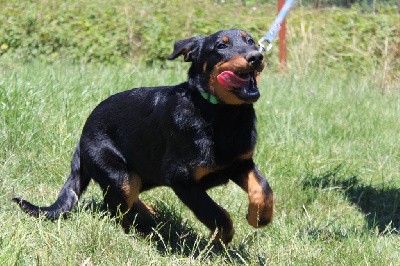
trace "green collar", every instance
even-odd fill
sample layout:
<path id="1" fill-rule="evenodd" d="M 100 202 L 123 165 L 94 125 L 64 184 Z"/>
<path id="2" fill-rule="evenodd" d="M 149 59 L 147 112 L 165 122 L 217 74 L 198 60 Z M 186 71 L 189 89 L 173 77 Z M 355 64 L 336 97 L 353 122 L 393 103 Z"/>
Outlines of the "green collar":
<path id="1" fill-rule="evenodd" d="M 206 92 L 200 92 L 201 96 L 209 102 L 213 104 L 218 104 L 219 102 L 218 98 L 214 95 Z"/>

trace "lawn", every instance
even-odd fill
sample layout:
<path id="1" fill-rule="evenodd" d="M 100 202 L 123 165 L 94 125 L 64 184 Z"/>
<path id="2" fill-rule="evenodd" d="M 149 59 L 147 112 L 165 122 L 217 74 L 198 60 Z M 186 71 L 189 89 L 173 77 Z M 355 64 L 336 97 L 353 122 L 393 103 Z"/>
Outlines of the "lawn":
<path id="1" fill-rule="evenodd" d="M 0 66 L 0 265 L 53 265 L 57 264 L 70 265 L 216 265 L 231 264 L 266 265 L 310 264 L 315 265 L 400 265 L 400 259 L 400 89 L 382 89 L 378 80 L 371 76 L 351 73 L 321 71 L 317 69 L 299 72 L 291 70 L 282 75 L 265 69 L 260 86 L 263 95 L 255 106 L 258 117 L 259 138 L 255 158 L 261 170 L 267 177 L 275 193 L 275 218 L 271 225 L 262 229 L 254 229 L 246 223 L 247 195 L 232 183 L 209 191 L 211 196 L 231 213 L 236 232 L 233 242 L 227 247 L 213 246 L 209 241 L 209 232 L 177 198 L 170 189 L 160 188 L 145 193 L 140 196 L 160 213 L 160 223 L 150 236 L 144 237 L 133 231 L 128 236 L 113 219 L 98 208 L 102 201 L 100 189 L 93 182 L 68 220 L 52 222 L 30 217 L 9 201 L 14 196 L 20 196 L 39 204 L 48 204 L 54 201 L 67 176 L 71 157 L 86 118 L 96 105 L 111 94 L 134 87 L 173 84 L 186 80 L 186 64 L 175 62 L 165 69 L 126 65 L 108 66 L 97 64 L 74 65 L 67 63 L 44 64 L 37 61 L 22 64 L 4 60 Z"/>

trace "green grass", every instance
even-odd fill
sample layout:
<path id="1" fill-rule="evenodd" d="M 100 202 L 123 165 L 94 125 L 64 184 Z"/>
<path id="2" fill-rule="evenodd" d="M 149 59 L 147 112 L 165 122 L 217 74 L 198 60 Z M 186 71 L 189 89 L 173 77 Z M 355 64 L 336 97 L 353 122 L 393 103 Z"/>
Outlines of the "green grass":
<path id="1" fill-rule="evenodd" d="M 93 183 L 69 219 L 53 222 L 32 218 L 21 212 L 9 199 L 14 196 L 20 196 L 39 204 L 48 204 L 54 201 L 68 173 L 70 160 L 84 122 L 92 109 L 103 99 L 112 94 L 132 87 L 174 84 L 184 80 L 186 76 L 183 63 L 175 62 L 176 68 L 166 69 L 124 66 L 78 65 L 62 64 L 44 65 L 40 63 L 18 64 L 5 60 L 0 66 L 0 265 L 60 264 L 67 265 L 87 264 L 134 265 L 220 265 L 224 264 L 275 265 L 300 264 L 327 265 L 400 265 L 400 144 L 399 140 L 400 90 L 381 90 L 374 78 L 350 73 L 346 75 L 309 70 L 306 74 L 288 73 L 282 76 L 265 70 L 261 86 L 263 95 L 257 104 L 259 139 L 255 159 L 261 170 L 268 178 L 276 196 L 275 221 L 264 229 L 253 229 L 246 223 L 247 196 L 234 184 L 214 189 L 209 194 L 230 212 L 235 225 L 236 232 L 233 242 L 226 248 L 212 246 L 209 242 L 209 232 L 177 198 L 169 189 L 163 188 L 150 191 L 142 195 L 144 201 L 154 206 L 161 215 L 160 223 L 152 237 L 145 238 L 136 234 L 126 235 L 113 219 L 96 208 L 102 202 L 100 190 Z"/>

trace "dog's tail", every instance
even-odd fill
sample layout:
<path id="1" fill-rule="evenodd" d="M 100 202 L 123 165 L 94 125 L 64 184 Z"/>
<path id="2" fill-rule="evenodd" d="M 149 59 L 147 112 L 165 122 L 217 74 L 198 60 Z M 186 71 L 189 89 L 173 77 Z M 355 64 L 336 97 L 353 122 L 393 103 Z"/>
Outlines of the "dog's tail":
<path id="1" fill-rule="evenodd" d="M 68 178 L 66 182 L 60 192 L 57 199 L 51 206 L 47 207 L 40 207 L 32 204 L 22 199 L 18 198 L 13 198 L 12 201 L 17 203 L 25 212 L 32 216 L 37 217 L 41 215 L 48 219 L 53 220 L 57 220 L 62 214 L 64 218 L 72 209 L 77 203 L 79 198 L 89 184 L 90 178 L 81 171 L 80 160 L 80 149 L 78 145 L 73 156 L 71 163 L 71 173 Z"/>

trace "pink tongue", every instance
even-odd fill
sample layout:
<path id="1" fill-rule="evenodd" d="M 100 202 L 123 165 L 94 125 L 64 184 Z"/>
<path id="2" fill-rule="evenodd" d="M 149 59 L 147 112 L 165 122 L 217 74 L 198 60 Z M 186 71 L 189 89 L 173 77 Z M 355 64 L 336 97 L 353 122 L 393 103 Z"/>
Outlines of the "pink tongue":
<path id="1" fill-rule="evenodd" d="M 231 71 L 224 71 L 217 76 L 217 79 L 220 85 L 225 88 L 229 90 L 240 88 L 250 80 L 250 77 L 246 78 L 244 78 L 240 77 Z"/>

